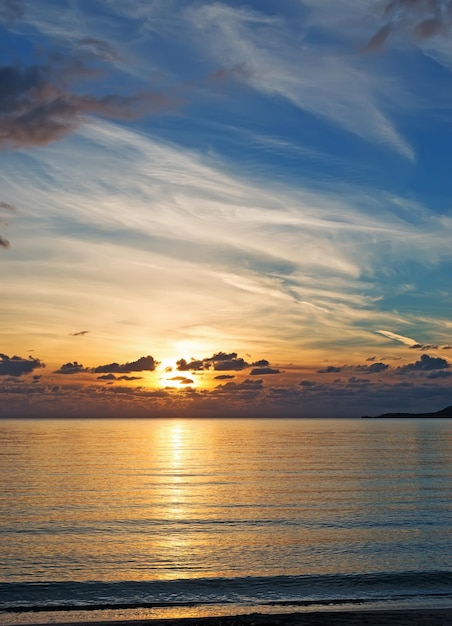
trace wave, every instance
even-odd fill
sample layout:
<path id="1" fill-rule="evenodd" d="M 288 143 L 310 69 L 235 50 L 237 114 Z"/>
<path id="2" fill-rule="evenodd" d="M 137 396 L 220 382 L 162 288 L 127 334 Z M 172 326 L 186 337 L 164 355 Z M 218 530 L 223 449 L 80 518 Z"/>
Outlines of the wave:
<path id="1" fill-rule="evenodd" d="M 54 611 L 91 611 L 95 610 L 179 607 L 190 607 L 214 604 L 252 606 L 261 605 L 310 607 L 308 606 L 357 605 L 378 601 L 382 603 L 407 601 L 411 598 L 428 603 L 436 599 L 452 599 L 452 571 L 430 571 L 426 572 L 387 572 L 383 573 L 221 578 L 184 579 L 168 580 L 102 582 L 94 581 L 87 582 L 9 583 L 0 583 L 0 612 Z"/>

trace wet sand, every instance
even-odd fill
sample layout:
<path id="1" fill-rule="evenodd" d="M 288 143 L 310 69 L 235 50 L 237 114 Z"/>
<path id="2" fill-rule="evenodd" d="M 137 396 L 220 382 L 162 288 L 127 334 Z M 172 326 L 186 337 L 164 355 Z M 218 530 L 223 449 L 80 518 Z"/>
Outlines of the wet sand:
<path id="1" fill-rule="evenodd" d="M 82 622 L 60 625 L 63 626 L 80 626 L 85 623 L 91 626 L 348 626 L 452 626 L 452 609 L 442 609 L 396 610 L 328 611 L 318 612 L 274 614 L 256 614 L 194 618 L 130 620 L 87 622 Z"/>

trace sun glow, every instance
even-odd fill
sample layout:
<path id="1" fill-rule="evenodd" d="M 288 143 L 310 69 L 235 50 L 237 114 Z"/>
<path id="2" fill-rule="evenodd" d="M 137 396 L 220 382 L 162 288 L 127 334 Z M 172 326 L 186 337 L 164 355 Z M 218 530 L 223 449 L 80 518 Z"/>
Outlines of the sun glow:
<path id="1" fill-rule="evenodd" d="M 197 387 L 199 382 L 196 375 L 189 371 L 178 371 L 176 363 L 177 359 L 163 359 L 159 367 L 158 378 L 158 383 L 161 388 L 169 388 L 180 389 Z"/>

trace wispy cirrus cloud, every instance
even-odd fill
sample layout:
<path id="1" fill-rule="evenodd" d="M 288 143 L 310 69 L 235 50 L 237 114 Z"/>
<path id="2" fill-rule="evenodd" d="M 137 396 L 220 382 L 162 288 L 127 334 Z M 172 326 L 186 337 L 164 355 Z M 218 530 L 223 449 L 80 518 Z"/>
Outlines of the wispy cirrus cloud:
<path id="1" fill-rule="evenodd" d="M 77 292 L 86 292 L 92 310 L 102 310 L 103 292 L 110 287 L 108 298 L 117 298 L 107 315 L 118 310 L 118 319 L 132 317 L 142 327 L 160 328 L 159 337 L 169 333 L 187 336 L 193 326 L 199 340 L 199 327 L 210 330 L 205 352 L 225 334 L 231 347 L 243 342 L 265 340 L 258 350 L 272 357 L 276 343 L 288 340 L 294 352 L 302 346 L 334 345 L 330 342 L 368 341 L 374 328 L 400 325 L 401 315 L 384 306 L 382 277 L 391 272 L 391 286 L 396 284 L 398 270 L 402 273 L 404 264 L 412 261 L 433 269 L 450 258 L 450 225 L 432 215 L 425 207 L 406 206 L 378 190 L 354 188 L 344 185 L 321 190 L 245 178 L 221 161 L 112 124 L 91 120 L 73 136 L 70 153 L 57 144 L 34 153 L 34 162 L 47 176 L 35 176 L 18 157 L 5 159 L 0 175 L 3 190 L 21 206 L 21 221 L 42 230 L 41 240 L 23 240 L 28 256 L 39 246 L 64 259 L 77 259 L 82 248 L 87 267 L 96 266 L 96 277 L 71 262 L 70 270 L 58 279 L 58 270 L 39 260 L 32 270 L 45 277 L 50 270 L 59 290 L 78 308 Z M 153 296 L 161 308 L 171 312 L 171 322 L 159 316 L 156 308 L 149 309 L 143 284 L 148 284 L 151 267 Z M 176 305 L 180 297 L 189 298 L 192 291 L 203 294 L 203 303 L 193 309 Z M 122 289 L 142 303 L 131 307 L 121 293 Z M 13 184 L 15 176 L 27 176 L 27 189 Z M 82 281 L 95 281 L 96 287 L 87 291 Z M 252 328 L 237 322 L 245 318 L 253 321 Z M 217 321 L 213 320 L 208 310 L 217 310 Z M 415 318 L 407 311 L 404 323 Z M 104 331 L 93 325 L 93 335 Z M 259 313 L 263 306 L 267 313 L 263 318 Z M 214 330 L 221 319 L 222 331 Z M 310 330 L 299 334 L 300 325 Z M 7 281 L 14 286 L 14 274 Z"/>
<path id="2" fill-rule="evenodd" d="M 310 114 L 324 118 L 341 128 L 370 141 L 385 144 L 412 161 L 415 157 L 413 149 L 398 131 L 380 104 L 380 90 L 389 87 L 389 83 L 384 87 L 375 72 L 365 71 L 357 56 L 340 54 L 332 47 L 313 42 L 300 44 L 300 32 L 294 31 L 282 17 L 271 17 L 262 13 L 242 8 L 234 8 L 226 4 L 217 3 L 190 9 L 188 14 L 193 24 L 203 35 L 202 43 L 208 42 L 208 51 L 218 59 L 229 58 L 232 64 L 244 64 L 248 71 L 247 84 L 269 97 L 283 97 Z"/>
<path id="3" fill-rule="evenodd" d="M 381 330 L 377 330 L 376 332 L 392 340 L 400 342 L 406 345 L 413 346 L 417 346 L 418 342 L 414 339 L 395 333 L 391 331 Z"/>

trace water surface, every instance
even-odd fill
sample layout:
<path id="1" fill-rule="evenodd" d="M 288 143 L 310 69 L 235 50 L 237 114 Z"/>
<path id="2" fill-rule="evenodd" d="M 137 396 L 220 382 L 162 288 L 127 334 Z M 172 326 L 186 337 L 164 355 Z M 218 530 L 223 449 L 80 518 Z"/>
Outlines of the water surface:
<path id="1" fill-rule="evenodd" d="M 264 604 L 297 606 L 407 602 L 428 605 L 451 602 L 451 548 L 452 420 L 247 420 L 169 419 L 165 420 L 0 421 L 1 451 L 0 607 L 4 610 L 78 608 L 84 611 L 125 607 L 200 607 L 231 604 L 250 607 Z M 5 612 L 0 617 L 4 624 L 19 619 L 15 612 Z"/>

